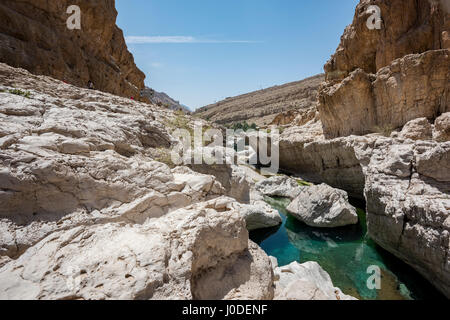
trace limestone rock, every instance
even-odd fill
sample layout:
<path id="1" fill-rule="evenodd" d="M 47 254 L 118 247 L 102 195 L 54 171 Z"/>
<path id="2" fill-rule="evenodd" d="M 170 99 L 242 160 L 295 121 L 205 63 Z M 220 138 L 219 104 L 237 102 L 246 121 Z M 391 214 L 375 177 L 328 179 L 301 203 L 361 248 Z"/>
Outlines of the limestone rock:
<path id="1" fill-rule="evenodd" d="M 255 189 L 263 194 L 267 196 L 276 197 L 284 197 L 292 199 L 296 198 L 301 191 L 302 187 L 300 187 L 296 180 L 287 176 L 274 176 L 265 180 L 261 181 L 255 185 Z"/>
<path id="2" fill-rule="evenodd" d="M 340 82 L 331 81 L 324 84 L 319 92 L 319 103 L 318 108 L 322 122 L 324 133 L 327 138 L 333 138 L 352 135 L 361 135 L 376 132 L 380 133 L 402 127 L 408 122 L 415 119 L 424 117 L 430 120 L 434 120 L 438 114 L 448 112 L 450 107 L 450 98 L 448 94 L 450 87 L 450 50 L 435 50 L 419 54 L 411 54 L 393 61 L 387 66 L 381 69 L 374 75 L 366 73 L 360 68 L 350 73 L 348 77 Z"/>
<path id="3" fill-rule="evenodd" d="M 416 53 L 422 53 L 430 50 L 449 49 L 446 39 L 447 35 L 450 30 L 450 11 L 448 7 L 448 1 L 444 0 L 433 1 L 425 0 L 361 0 L 357 6 L 352 24 L 348 26 L 341 38 L 341 42 L 335 53 L 325 67 L 326 75 L 328 80 L 337 79 L 342 79 L 357 68 L 361 68 L 365 73 L 375 73 L 380 69 L 389 65 L 393 61 L 406 55 Z M 372 14 L 368 8 L 375 5 L 381 9 L 381 30 L 367 28 L 367 22 Z"/>
<path id="4" fill-rule="evenodd" d="M 369 159 L 362 161 L 366 178 L 365 194 L 367 201 L 367 210 L 368 230 L 370 235 L 378 244 L 412 266 L 446 295 L 450 296 L 449 240 L 450 228 L 449 220 L 450 206 L 450 174 L 450 143 L 439 143 L 428 141 L 418 141 L 390 139 L 383 138 L 377 141 L 376 148 L 365 150 L 366 154 L 370 154 Z"/>
<path id="5" fill-rule="evenodd" d="M 355 208 L 348 203 L 348 197 L 347 192 L 333 188 L 325 184 L 323 184 L 301 189 L 300 193 L 291 203 L 286 210 L 291 213 L 294 217 L 312 227 L 339 227 L 358 223 L 358 216 Z"/>
<path id="6" fill-rule="evenodd" d="M 194 203 L 222 195 L 225 191 L 214 177 L 195 173 L 186 168 L 179 168 L 172 171 L 168 166 L 151 158 L 152 149 L 171 146 L 173 139 L 164 125 L 174 116 L 172 112 L 101 92 L 78 88 L 44 76 L 34 76 L 21 69 L 16 69 L 0 64 L 0 202 L 0 255 L 16 257 L 51 233 L 81 225 L 122 221 L 140 223 Z M 13 86 L 23 91 L 30 90 L 30 98 L 8 92 Z"/>
<path id="7" fill-rule="evenodd" d="M 320 120 L 300 127 L 295 126 L 287 129 L 281 134 L 279 146 L 280 150 L 280 167 L 285 171 L 300 176 L 307 181 L 315 183 L 324 183 L 337 188 L 346 190 L 352 197 L 363 198 L 364 178 L 360 162 L 355 153 L 355 143 L 370 143 L 371 137 L 346 137 L 330 140 L 325 140 Z"/>
<path id="8" fill-rule="evenodd" d="M 0 6 L 0 61 L 15 67 L 20 67 L 26 69 L 35 74 L 46 75 L 85 88 L 89 80 L 93 82 L 96 89 L 126 97 L 139 98 L 140 89 L 144 89 L 144 81 L 145 75 L 136 66 L 132 54 L 128 51 L 122 31 L 116 25 L 117 13 L 114 0 L 85 1 L 75 0 L 61 0 L 57 1 L 37 0 L 3 0 Z M 79 5 L 81 12 L 81 30 L 68 30 L 66 22 L 71 15 L 66 13 L 70 5 Z"/>
<path id="9" fill-rule="evenodd" d="M 328 273 L 322 269 L 318 263 L 314 262 L 308 262 L 300 265 L 298 262 L 294 262 L 289 265 L 281 267 L 275 267 L 274 272 L 276 281 L 275 282 L 275 299 L 278 300 L 357 300 L 356 298 L 343 294 L 339 288 L 335 288 Z"/>
<path id="10" fill-rule="evenodd" d="M 205 174 L 215 176 L 225 189 L 227 195 L 235 199 L 240 202 L 249 204 L 251 201 L 250 195 L 252 186 L 254 182 L 251 177 L 247 174 L 248 171 L 242 166 L 237 164 L 237 158 L 238 156 L 234 149 L 221 147 L 210 148 L 206 147 L 202 149 L 205 154 L 211 155 L 212 159 L 216 161 L 215 157 L 217 153 L 223 160 L 223 164 L 216 164 L 210 165 L 205 163 L 201 164 L 194 164 L 190 166 L 194 171 Z"/>
<path id="11" fill-rule="evenodd" d="M 243 218 L 237 211 L 224 207 L 221 198 L 178 210 L 158 219 L 154 219 L 143 225 L 133 225 L 118 223 L 108 223 L 91 226 L 81 226 L 53 233 L 28 250 L 16 260 L 9 263 L 0 269 L 0 299 L 208 299 L 269 299 L 273 297 L 272 279 L 273 275 L 269 258 L 254 244 L 248 242 L 248 235 Z"/>
<path id="12" fill-rule="evenodd" d="M 431 140 L 433 135 L 433 130 L 432 126 L 429 121 L 425 118 L 418 118 L 407 123 L 403 128 L 398 137 L 405 139 L 420 140 Z"/>
<path id="13" fill-rule="evenodd" d="M 316 117 L 317 109 L 316 105 L 309 108 L 303 109 L 290 110 L 279 114 L 275 118 L 270 125 L 278 126 L 293 125 L 301 126 L 315 119 Z"/>
<path id="14" fill-rule="evenodd" d="M 433 122 L 439 114 L 449 111 L 450 105 L 449 87 L 450 79 L 450 53 L 447 39 L 450 31 L 450 14 L 446 0 L 431 1 L 427 0 L 361 0 L 356 9 L 353 22 L 344 32 L 340 44 L 335 53 L 325 67 L 327 81 L 319 89 L 319 101 L 318 108 L 323 125 L 324 133 L 327 138 L 391 131 L 402 127 L 411 120 L 424 117 Z M 372 29 L 366 26 L 373 12 L 370 6 L 379 6 L 381 18 L 380 29 Z"/>
<path id="15" fill-rule="evenodd" d="M 251 204 L 242 204 L 236 203 L 234 206 L 244 218 L 246 221 L 247 228 L 249 231 L 266 228 L 274 227 L 278 226 L 282 224 L 282 219 L 278 211 L 273 209 L 272 207 L 263 201 L 256 201 Z"/>
<path id="16" fill-rule="evenodd" d="M 433 139 L 437 141 L 442 142 L 450 141 L 450 112 L 444 114 L 437 118 L 435 122 L 435 126 L 433 134 Z"/>

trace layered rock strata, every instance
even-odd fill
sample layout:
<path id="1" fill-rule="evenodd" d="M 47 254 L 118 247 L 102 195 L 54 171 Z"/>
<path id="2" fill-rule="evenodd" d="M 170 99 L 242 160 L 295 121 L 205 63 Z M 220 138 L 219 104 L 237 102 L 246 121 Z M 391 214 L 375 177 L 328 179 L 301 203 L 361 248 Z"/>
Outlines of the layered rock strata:
<path id="1" fill-rule="evenodd" d="M 89 80 L 93 82 L 95 89 L 126 97 L 140 98 L 140 90 L 144 88 L 145 75 L 136 66 L 132 54 L 128 51 L 122 31 L 116 25 L 117 13 L 114 0 L 85 1 L 79 0 L 60 0 L 56 1 L 36 0 L 3 0 L 0 6 L 0 61 L 15 67 L 24 68 L 35 74 L 47 75 L 81 87 L 86 87 Z M 75 12 L 67 13 L 69 6 L 77 5 L 80 9 L 80 29 L 70 30 L 67 26 L 67 21 Z"/>

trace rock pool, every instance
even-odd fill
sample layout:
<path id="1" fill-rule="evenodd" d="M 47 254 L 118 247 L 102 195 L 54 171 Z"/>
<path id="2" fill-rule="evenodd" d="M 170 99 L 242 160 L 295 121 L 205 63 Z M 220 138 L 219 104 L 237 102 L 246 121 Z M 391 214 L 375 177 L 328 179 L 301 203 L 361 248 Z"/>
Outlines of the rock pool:
<path id="1" fill-rule="evenodd" d="M 316 261 L 330 274 L 335 286 L 341 288 L 343 292 L 359 299 L 378 300 L 446 299 L 412 268 L 378 246 L 368 237 L 364 210 L 358 208 L 358 213 L 360 220 L 358 225 L 343 228 L 327 229 L 312 228 L 298 221 L 287 213 L 285 209 L 289 203 L 289 199 L 280 199 L 266 198 L 267 202 L 280 212 L 283 218 L 283 223 L 280 227 L 256 231 L 251 233 L 251 239 L 260 245 L 268 254 L 277 258 L 280 265 L 286 265 L 294 261 L 302 263 L 309 261 Z M 367 273 L 368 266 L 378 266 L 381 270 L 381 290 L 370 290 L 367 285 L 367 281 L 371 274 Z M 352 203 L 358 207 L 364 207 L 359 203 Z"/>

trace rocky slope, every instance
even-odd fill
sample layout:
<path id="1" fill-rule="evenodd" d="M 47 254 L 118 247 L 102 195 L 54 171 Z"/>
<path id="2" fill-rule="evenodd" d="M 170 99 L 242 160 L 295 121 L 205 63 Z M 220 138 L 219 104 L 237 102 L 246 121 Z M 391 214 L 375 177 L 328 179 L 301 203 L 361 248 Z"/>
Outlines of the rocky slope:
<path id="1" fill-rule="evenodd" d="M 116 25 L 116 13 L 114 0 L 85 1 L 76 0 L 70 1 L 25 0 L 21 1 L 11 0 L 2 0 L 0 6 L 0 61 L 12 66 L 24 68 L 35 74 L 48 75 L 74 85 L 82 87 L 86 87 L 89 80 L 93 82 L 96 89 L 126 97 L 139 97 L 140 89 L 144 88 L 144 81 L 145 75 L 136 67 L 133 57 L 127 48 L 122 32 Z M 68 30 L 66 23 L 70 15 L 65 12 L 70 5 L 78 5 L 81 10 L 81 30 Z"/>
<path id="2" fill-rule="evenodd" d="M 269 257 L 249 240 L 246 221 L 236 200 L 222 196 L 226 191 L 213 176 L 196 173 L 185 167 L 170 168 L 165 164 L 155 160 L 155 150 L 174 144 L 169 123 L 175 116 L 171 111 L 100 92 L 75 87 L 45 76 L 34 76 L 23 70 L 0 64 L 0 200 L 2 207 L 0 214 L 0 298 L 65 299 L 271 299 L 273 295 L 273 276 Z"/>
<path id="3" fill-rule="evenodd" d="M 177 111 L 181 111 L 187 114 L 191 113 L 190 112 L 189 108 L 181 104 L 180 103 L 180 102 L 175 100 L 163 92 L 158 92 L 153 89 L 146 87 L 145 88 L 142 93 L 143 97 L 148 99 L 152 104 L 155 104 L 159 106 L 165 107 L 171 110 Z"/>
<path id="4" fill-rule="evenodd" d="M 221 124 L 228 124 L 246 121 L 250 124 L 255 123 L 259 126 L 267 126 L 274 122 L 278 125 L 283 125 L 292 122 L 297 115 L 296 111 L 308 112 L 312 109 L 313 117 L 315 113 L 317 91 L 320 84 L 324 79 L 324 75 L 318 75 L 304 80 L 253 92 L 224 100 L 212 105 L 206 106 L 196 111 L 194 114 L 202 118 Z"/>
<path id="5" fill-rule="evenodd" d="M 319 116 L 305 125 L 291 127 L 282 133 L 280 143 L 280 166 L 286 170 L 316 182 L 325 182 L 335 187 L 348 191 L 350 195 L 366 199 L 369 235 L 381 246 L 412 266 L 450 298 L 449 220 L 450 208 L 448 187 L 450 183 L 448 172 L 450 167 L 449 148 L 449 123 L 450 55 L 448 36 L 450 29 L 448 8 L 445 1 L 412 1 L 388 0 L 370 1 L 362 0 L 356 9 L 354 22 L 345 31 L 336 53 L 325 67 L 327 81 L 319 89 Z M 379 5 L 383 22 L 381 30 L 369 30 L 366 26 L 368 5 Z"/>
<path id="6" fill-rule="evenodd" d="M 271 260 L 258 246 L 249 240 L 249 229 L 278 225 L 281 221 L 280 215 L 257 197 L 243 204 L 225 195 L 234 194 L 214 176 L 195 172 L 184 166 L 173 167 L 159 161 L 162 150 L 179 142 L 172 137 L 173 123 L 180 115 L 166 109 L 97 91 L 79 88 L 45 76 L 39 76 L 0 63 L 0 214 L 0 299 L 234 299 L 257 300 L 273 299 L 275 284 Z M 246 186 L 247 192 L 260 177 L 254 171 L 249 177 L 244 169 L 234 165 L 230 178 Z M 309 277 L 307 291 L 313 284 L 324 288 L 322 278 Z M 303 288 L 284 279 L 283 283 L 302 293 Z M 336 299 L 335 295 L 316 295 L 313 299 Z M 194 120 L 186 115 L 184 125 L 190 125 Z M 225 174 L 217 176 L 227 182 Z"/>

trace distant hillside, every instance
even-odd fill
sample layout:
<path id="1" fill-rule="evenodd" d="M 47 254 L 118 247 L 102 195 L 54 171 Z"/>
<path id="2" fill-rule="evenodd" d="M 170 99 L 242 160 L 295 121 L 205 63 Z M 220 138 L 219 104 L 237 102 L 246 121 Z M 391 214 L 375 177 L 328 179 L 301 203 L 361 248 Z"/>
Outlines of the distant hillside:
<path id="1" fill-rule="evenodd" d="M 250 124 L 255 123 L 259 126 L 263 126 L 271 124 L 274 119 L 281 113 L 292 110 L 297 110 L 308 109 L 317 105 L 317 92 L 320 85 L 324 80 L 324 75 L 320 74 L 303 80 L 269 88 L 226 99 L 217 103 L 198 109 L 194 114 L 202 118 L 222 124 L 228 124 L 246 121 Z"/>
<path id="2" fill-rule="evenodd" d="M 160 106 L 167 107 L 168 109 L 175 110 L 181 110 L 186 113 L 190 113 L 191 112 L 187 106 L 180 104 L 180 102 L 175 100 L 169 96 L 165 93 L 161 92 L 158 92 L 150 88 L 146 87 L 143 91 L 143 92 L 142 96 L 148 98 L 151 102 Z"/>

